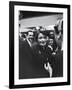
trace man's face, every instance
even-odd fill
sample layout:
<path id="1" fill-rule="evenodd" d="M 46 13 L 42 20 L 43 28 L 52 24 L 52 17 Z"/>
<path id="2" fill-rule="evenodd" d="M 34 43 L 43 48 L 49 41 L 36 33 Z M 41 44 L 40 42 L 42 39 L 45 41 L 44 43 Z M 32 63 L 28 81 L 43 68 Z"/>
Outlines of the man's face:
<path id="1" fill-rule="evenodd" d="M 46 45 L 47 41 L 47 37 L 41 33 L 38 35 L 38 41 L 39 45 L 44 46 Z"/>
<path id="2" fill-rule="evenodd" d="M 33 32 L 28 32 L 28 33 L 27 37 L 30 42 L 33 42 L 34 36 Z"/>

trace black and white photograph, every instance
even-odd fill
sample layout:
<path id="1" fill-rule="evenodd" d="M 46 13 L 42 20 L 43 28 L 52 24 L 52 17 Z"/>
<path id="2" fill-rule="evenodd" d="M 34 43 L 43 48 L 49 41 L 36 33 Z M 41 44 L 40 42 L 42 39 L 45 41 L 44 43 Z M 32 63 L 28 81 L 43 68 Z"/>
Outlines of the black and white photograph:
<path id="1" fill-rule="evenodd" d="M 63 49 L 62 45 L 63 41 L 63 14 L 57 13 L 58 14 L 54 13 L 47 12 L 49 13 L 38 12 L 24 11 L 20 11 L 19 14 L 19 79 L 34 78 L 44 78 L 49 77 L 47 78 L 56 77 L 63 77 Z"/>
<path id="2" fill-rule="evenodd" d="M 12 50 L 11 48 L 11 53 L 13 56 L 13 60 L 14 61 L 10 60 L 10 65 L 12 62 L 12 65 L 10 67 L 10 88 L 21 87 L 27 87 L 44 86 L 69 85 L 70 75 L 70 59 L 69 54 L 70 52 L 68 47 L 70 42 L 68 40 L 70 39 L 68 35 L 70 34 L 70 30 L 69 23 L 70 23 L 69 18 L 69 5 L 58 5 L 48 4 L 30 3 L 22 3 L 22 1 L 19 5 L 19 2 L 10 2 L 10 29 L 13 31 L 10 31 L 10 35 L 11 40 L 14 40 L 14 43 L 13 41 L 11 42 L 10 40 L 10 44 L 14 45 L 13 48 Z M 13 52 L 14 50 L 14 54 Z"/>

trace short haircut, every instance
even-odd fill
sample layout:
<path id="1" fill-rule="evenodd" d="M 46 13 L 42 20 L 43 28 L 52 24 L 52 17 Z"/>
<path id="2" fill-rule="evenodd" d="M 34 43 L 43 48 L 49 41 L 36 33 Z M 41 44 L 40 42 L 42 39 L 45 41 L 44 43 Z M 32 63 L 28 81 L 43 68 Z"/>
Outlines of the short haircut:
<path id="1" fill-rule="evenodd" d="M 38 35 L 41 33 L 47 37 L 48 37 L 47 31 L 38 31 L 35 38 L 37 42 L 38 40 Z"/>

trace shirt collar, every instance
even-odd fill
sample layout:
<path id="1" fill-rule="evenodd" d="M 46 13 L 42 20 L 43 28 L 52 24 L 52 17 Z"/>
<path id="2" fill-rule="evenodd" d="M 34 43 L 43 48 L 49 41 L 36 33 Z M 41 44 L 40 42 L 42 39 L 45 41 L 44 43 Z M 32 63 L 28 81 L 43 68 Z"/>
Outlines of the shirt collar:
<path id="1" fill-rule="evenodd" d="M 27 39 L 27 41 L 31 48 L 32 45 L 31 42 Z"/>

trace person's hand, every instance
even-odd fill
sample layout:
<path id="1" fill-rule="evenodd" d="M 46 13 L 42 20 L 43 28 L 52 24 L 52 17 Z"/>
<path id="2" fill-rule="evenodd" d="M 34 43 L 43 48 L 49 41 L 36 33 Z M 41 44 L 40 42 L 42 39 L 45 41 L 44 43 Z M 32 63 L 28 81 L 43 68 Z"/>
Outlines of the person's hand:
<path id="1" fill-rule="evenodd" d="M 49 61 L 47 64 L 45 62 L 44 67 L 49 73 L 51 78 L 52 76 L 52 68 L 50 64 L 49 65 Z"/>
<path id="2" fill-rule="evenodd" d="M 54 53 L 53 51 L 52 55 L 56 55 L 55 51 Z"/>

